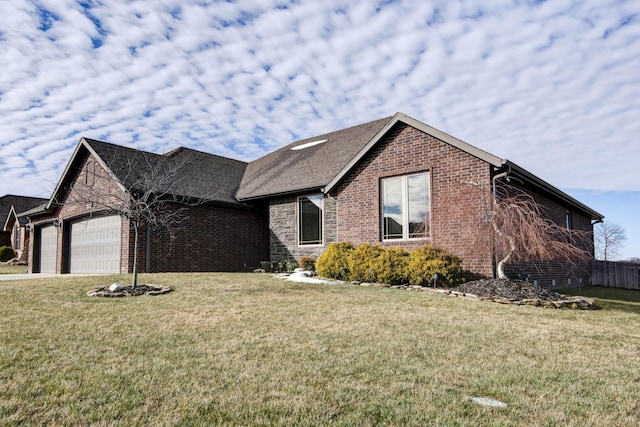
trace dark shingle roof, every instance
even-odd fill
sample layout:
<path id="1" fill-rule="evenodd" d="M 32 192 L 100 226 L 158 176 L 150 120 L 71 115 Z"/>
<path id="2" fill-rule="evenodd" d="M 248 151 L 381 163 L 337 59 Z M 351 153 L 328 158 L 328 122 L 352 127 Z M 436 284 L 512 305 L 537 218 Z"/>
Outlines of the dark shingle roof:
<path id="1" fill-rule="evenodd" d="M 182 147 L 163 155 L 156 154 L 91 139 L 84 138 L 84 140 L 124 187 L 131 190 L 135 188 L 144 176 L 148 176 L 153 170 L 178 168 L 175 177 L 165 190 L 175 195 L 192 197 L 217 202 L 238 204 L 235 195 L 238 189 L 247 164 L 241 161 L 235 160 Z"/>
<path id="2" fill-rule="evenodd" d="M 13 206 L 17 215 L 33 208 L 47 202 L 48 199 L 15 195 L 7 195 L 0 197 L 0 222 L 2 223 L 1 228 L 7 219 L 12 206 Z M 22 219 L 20 223 L 24 223 Z"/>
<path id="3" fill-rule="evenodd" d="M 327 185 L 358 152 L 390 121 L 391 117 L 387 117 L 360 125 L 295 142 L 250 163 L 247 167 L 237 196 L 239 200 L 246 200 L 259 198 L 277 194 L 283 194 L 309 190 L 315 190 Z M 324 140 L 327 141 L 298 150 L 294 150 L 290 148 Z"/>

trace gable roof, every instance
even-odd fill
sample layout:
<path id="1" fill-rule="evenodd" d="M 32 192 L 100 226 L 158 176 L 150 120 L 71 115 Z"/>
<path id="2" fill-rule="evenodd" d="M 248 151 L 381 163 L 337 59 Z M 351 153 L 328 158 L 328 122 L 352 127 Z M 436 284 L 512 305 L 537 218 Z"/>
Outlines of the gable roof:
<path id="1" fill-rule="evenodd" d="M 327 185 L 358 152 L 376 135 L 384 128 L 392 117 L 388 117 L 338 131 L 332 132 L 295 142 L 252 162 L 248 165 L 239 190 L 237 194 L 238 199 L 243 201 L 310 190 L 316 191 Z"/>
<path id="2" fill-rule="evenodd" d="M 602 221 L 603 215 L 585 205 L 548 183 L 508 160 L 496 156 L 401 113 L 396 113 L 394 116 L 292 143 L 249 164 L 237 196 L 240 201 L 308 191 L 319 191 L 329 194 L 353 169 L 388 133 L 397 123 L 403 123 L 419 130 L 486 162 L 493 167 L 496 173 L 506 172 L 523 180 L 534 187 L 561 200 L 576 209 L 583 211 L 594 220 Z M 296 151 L 291 148 L 308 145 L 309 147 Z M 327 141 L 314 146 L 312 142 L 323 141 Z"/>
<path id="3" fill-rule="evenodd" d="M 37 197 L 33 197 L 14 195 L 7 195 L 0 197 L 0 216 L 3 226 L 6 226 L 10 214 L 13 210 L 15 216 L 20 216 L 18 215 L 35 207 L 41 205 L 47 201 L 47 199 Z M 21 221 L 21 225 L 25 222 Z"/>
<path id="4" fill-rule="evenodd" d="M 66 184 L 74 178 L 73 172 L 87 153 L 92 155 L 124 191 L 137 189 L 146 176 L 163 168 L 176 168 L 176 178 L 169 184 L 171 188 L 159 189 L 168 191 L 173 195 L 200 199 L 210 202 L 235 205 L 241 205 L 235 197 L 247 164 L 244 162 L 182 147 L 162 155 L 126 147 L 88 138 L 81 138 L 46 207 L 50 209 L 56 200 L 60 200 Z"/>

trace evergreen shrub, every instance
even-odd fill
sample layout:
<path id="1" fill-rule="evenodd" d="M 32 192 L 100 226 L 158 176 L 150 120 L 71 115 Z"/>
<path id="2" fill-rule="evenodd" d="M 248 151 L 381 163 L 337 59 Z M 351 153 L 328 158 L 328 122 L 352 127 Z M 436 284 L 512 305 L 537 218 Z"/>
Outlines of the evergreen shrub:
<path id="1" fill-rule="evenodd" d="M 316 262 L 312 257 L 308 256 L 302 256 L 300 259 L 299 263 L 300 267 L 307 271 L 315 271 L 315 264 Z"/>
<path id="2" fill-rule="evenodd" d="M 349 242 L 331 243 L 316 262 L 316 270 L 319 275 L 328 278 L 343 280 L 349 279 L 349 267 L 348 263 L 349 255 L 354 249 L 353 244 Z"/>
<path id="3" fill-rule="evenodd" d="M 15 257 L 15 253 L 14 251 L 11 247 L 7 246 L 3 246 L 1 247 L 0 248 L 0 262 L 5 262 L 10 260 L 14 258 Z"/>
<path id="4" fill-rule="evenodd" d="M 400 285 L 408 283 L 408 268 L 410 253 L 404 249 L 393 247 L 388 248 L 375 259 L 373 263 L 373 268 L 376 272 L 377 280 L 381 283 L 392 285 Z"/>
<path id="5" fill-rule="evenodd" d="M 463 271 L 460 258 L 443 249 L 430 245 L 418 248 L 411 252 L 408 265 L 408 280 L 411 285 L 428 286 L 433 283 L 434 277 L 434 273 L 437 273 L 437 285 L 444 287 L 455 287 L 463 282 Z"/>
<path id="6" fill-rule="evenodd" d="M 385 251 L 383 248 L 377 245 L 372 245 L 368 243 L 363 243 L 350 253 L 348 258 L 349 274 L 350 280 L 362 282 L 374 282 L 378 281 L 376 268 L 377 260 Z"/>

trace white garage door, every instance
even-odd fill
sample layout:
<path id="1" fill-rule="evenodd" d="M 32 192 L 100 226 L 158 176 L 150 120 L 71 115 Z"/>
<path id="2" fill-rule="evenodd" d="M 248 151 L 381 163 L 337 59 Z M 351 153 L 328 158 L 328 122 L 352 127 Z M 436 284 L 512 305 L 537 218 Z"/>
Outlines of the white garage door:
<path id="1" fill-rule="evenodd" d="M 73 222 L 71 226 L 70 253 L 70 273 L 120 273 L 121 239 L 121 218 L 117 216 L 104 216 Z"/>
<path id="2" fill-rule="evenodd" d="M 40 233 L 40 273 L 56 273 L 57 238 L 57 228 L 53 225 L 41 226 Z"/>

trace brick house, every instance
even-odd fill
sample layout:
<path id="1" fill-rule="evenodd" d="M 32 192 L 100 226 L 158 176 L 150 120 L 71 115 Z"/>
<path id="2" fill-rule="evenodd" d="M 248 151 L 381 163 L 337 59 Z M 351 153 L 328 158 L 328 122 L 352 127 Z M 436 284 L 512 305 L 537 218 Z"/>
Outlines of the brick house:
<path id="1" fill-rule="evenodd" d="M 178 191 L 190 197 L 206 199 L 207 203 L 192 208 L 188 225 L 178 239 L 170 241 L 160 233 L 147 232 L 139 254 L 141 271 L 225 271 L 242 270 L 258 266 L 261 261 L 299 260 L 302 255 L 317 257 L 333 242 L 350 241 L 356 245 L 365 242 L 411 249 L 428 244 L 438 245 L 462 256 L 464 267 L 472 275 L 491 276 L 494 267 L 491 253 L 467 253 L 465 236 L 481 225 L 476 216 L 483 208 L 481 199 L 455 199 L 462 183 L 471 182 L 493 189 L 506 179 L 512 179 L 544 206 L 557 223 L 592 233 L 592 222 L 602 220 L 602 215 L 513 163 L 488 153 L 398 112 L 394 116 L 295 142 L 254 161 L 247 163 L 186 149 L 179 149 L 161 156 L 87 139 L 81 141 L 44 212 L 31 216 L 36 238 L 33 253 L 34 271 L 43 271 L 42 241 L 53 240 L 51 228 L 57 229 L 55 269 L 58 273 L 78 271 L 74 262 L 74 228 L 85 227 L 99 212 L 87 206 L 75 206 L 65 203 L 86 179 L 88 166 L 94 168 L 107 185 L 120 185 L 127 180 L 126 167 L 135 157 L 172 159 L 189 154 L 194 157 L 183 172 L 185 185 Z M 570 278 L 588 280 L 588 266 L 550 265 L 543 271 L 529 271 L 531 279 L 549 285 L 567 283 Z M 131 271 L 131 233 L 129 224 L 108 216 L 119 226 L 119 272 Z M 528 266 L 512 265 L 512 271 L 520 271 Z M 167 255 L 168 244 L 173 255 Z"/>
<path id="2" fill-rule="evenodd" d="M 465 237 L 482 224 L 483 201 L 479 198 L 461 200 L 451 196 L 470 181 L 492 189 L 508 178 L 516 182 L 550 213 L 556 223 L 593 233 L 592 221 L 602 221 L 602 215 L 513 163 L 488 153 L 398 112 L 395 116 L 293 143 L 250 163 L 247 167 L 237 198 L 248 203 L 259 201 L 269 204 L 270 257 L 273 262 L 284 259 L 297 260 L 303 255 L 318 257 L 331 242 L 350 241 L 356 245 L 367 242 L 411 250 L 422 245 L 431 244 L 445 248 L 460 256 L 469 275 L 491 277 L 494 267 L 491 252 L 467 253 Z M 590 274 L 588 265 L 570 266 L 548 263 L 541 268 L 525 265 L 510 265 L 510 275 L 526 271 L 528 278 L 549 286 L 567 284 L 574 280 L 586 282 Z M 584 248 L 593 253 L 593 246 Z"/>
<path id="3" fill-rule="evenodd" d="M 174 167 L 179 175 L 166 175 L 166 187 L 155 188 L 171 198 L 168 209 L 184 209 L 183 200 L 189 204 L 188 213 L 177 226 L 175 239 L 166 229 L 152 230 L 149 226 L 139 234 L 138 270 L 149 272 L 184 271 L 239 271 L 257 265 L 268 256 L 266 210 L 260 203 L 249 205 L 238 201 L 234 198 L 247 163 L 188 149 L 180 148 L 164 155 L 149 153 L 90 139 L 83 138 L 76 148 L 48 203 L 42 209 L 29 213 L 34 236 L 30 254 L 30 268 L 32 272 L 62 273 L 127 273 L 132 271 L 133 261 L 134 233 L 130 221 L 114 210 L 130 191 L 138 191 L 142 179 L 160 180 L 156 174 Z"/>
<path id="4" fill-rule="evenodd" d="M 3 221 L 3 227 L 0 231 L 0 246 L 10 246 L 15 252 L 18 259 L 25 259 L 28 251 L 24 249 L 29 247 L 29 235 L 28 218 L 22 214 L 47 202 L 47 199 L 16 195 L 5 195 L 0 198 L 0 220 Z"/>

